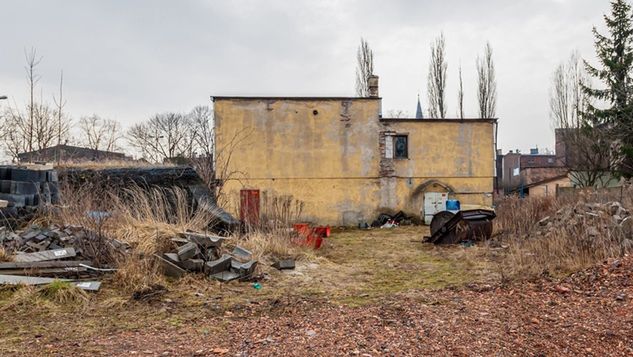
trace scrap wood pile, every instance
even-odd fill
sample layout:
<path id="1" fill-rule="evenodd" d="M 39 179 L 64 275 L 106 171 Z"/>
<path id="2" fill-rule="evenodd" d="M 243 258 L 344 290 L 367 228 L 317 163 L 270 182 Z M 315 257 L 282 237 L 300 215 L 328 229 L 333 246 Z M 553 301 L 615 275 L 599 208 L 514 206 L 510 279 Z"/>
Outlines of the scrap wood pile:
<path id="1" fill-rule="evenodd" d="M 630 239 L 633 232 L 633 218 L 628 210 L 619 202 L 613 202 L 604 203 L 586 203 L 580 202 L 573 206 L 567 206 L 560 209 L 553 215 L 545 217 L 539 221 L 532 230 L 529 236 L 548 236 L 564 230 L 572 230 L 581 229 L 585 236 L 592 238 L 606 235 L 610 232 L 621 232 L 623 237 Z"/>
<path id="2" fill-rule="evenodd" d="M 108 264 L 114 262 L 117 258 L 126 254 L 129 249 L 128 244 L 104 237 L 94 232 L 78 226 L 71 226 L 59 227 L 54 225 L 46 228 L 34 226 L 22 231 L 14 232 L 4 227 L 0 228 L 0 243 L 9 261 L 0 263 L 0 284 L 16 284 L 39 285 L 47 284 L 56 279 L 68 280 L 73 282 L 79 287 L 86 290 L 99 290 L 100 282 L 92 281 L 101 274 L 113 270 Z"/>
<path id="3" fill-rule="evenodd" d="M 228 238 L 192 232 L 186 232 L 172 239 L 176 246 L 174 251 L 155 256 L 160 262 L 165 275 L 177 278 L 184 276 L 188 272 L 194 272 L 203 273 L 214 279 L 225 282 L 238 279 L 243 280 L 253 279 L 258 260 L 254 260 L 251 252 L 241 247 L 237 246 L 228 254 L 221 244 Z"/>

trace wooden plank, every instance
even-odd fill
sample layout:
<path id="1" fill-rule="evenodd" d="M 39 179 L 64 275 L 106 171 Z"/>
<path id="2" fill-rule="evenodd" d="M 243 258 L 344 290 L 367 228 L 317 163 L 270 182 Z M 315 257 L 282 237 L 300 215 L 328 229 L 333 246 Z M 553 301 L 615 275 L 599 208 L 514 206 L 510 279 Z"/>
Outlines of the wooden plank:
<path id="1" fill-rule="evenodd" d="M 0 285 L 45 285 L 51 283 L 55 281 L 69 281 L 76 286 L 81 289 L 88 291 L 98 291 L 102 283 L 98 281 L 74 281 L 67 279 L 61 279 L 38 277 L 19 276 L 7 275 L 0 275 Z"/>
<path id="2" fill-rule="evenodd" d="M 62 259 L 76 256 L 75 248 L 66 248 L 60 249 L 50 250 L 39 252 L 18 254 L 13 257 L 15 262 L 36 262 L 54 260 Z"/>
<path id="3" fill-rule="evenodd" d="M 91 266 L 92 262 L 88 260 L 82 260 L 78 261 L 54 261 L 32 262 L 0 262 L 0 270 L 11 269 L 11 270 L 18 269 L 30 269 L 53 268 L 75 267 L 85 265 Z"/>
<path id="4" fill-rule="evenodd" d="M 68 279 L 59 279 L 38 277 L 34 277 L 11 275 L 0 275 L 0 284 L 5 285 L 18 285 L 22 284 L 27 285 L 43 285 L 48 284 L 56 280 L 69 281 Z"/>
<path id="5" fill-rule="evenodd" d="M 40 276 L 75 275 L 79 273 L 83 273 L 88 271 L 88 269 L 84 267 L 72 266 L 67 267 L 57 268 L 45 268 L 23 269 L 13 269 L 1 270 L 2 274 L 7 275 L 20 275 L 31 276 L 35 275 Z"/>

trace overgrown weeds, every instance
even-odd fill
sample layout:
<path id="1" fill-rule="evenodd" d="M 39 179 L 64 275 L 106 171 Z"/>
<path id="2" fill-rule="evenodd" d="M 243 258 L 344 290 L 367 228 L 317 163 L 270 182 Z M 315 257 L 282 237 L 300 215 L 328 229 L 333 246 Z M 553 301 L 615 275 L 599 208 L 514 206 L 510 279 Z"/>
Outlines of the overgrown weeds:
<path id="1" fill-rule="evenodd" d="M 0 246 L 0 262 L 9 262 L 13 261 L 13 254 L 12 254 L 5 249 L 4 247 Z"/>
<path id="2" fill-rule="evenodd" d="M 610 209 L 619 202 L 626 208 L 633 208 L 633 192 L 627 188 L 622 195 L 614 195 L 606 191 L 580 191 L 576 194 L 553 198 L 529 198 L 507 197 L 499 204 L 497 210 L 498 216 L 495 223 L 496 231 L 500 232 L 490 245 L 503 247 L 501 254 L 496 254 L 503 277 L 507 279 L 529 279 L 545 275 L 557 276 L 574 272 L 600 263 L 609 258 L 619 257 L 633 251 L 631 222 L 616 220 Z"/>
<path id="3" fill-rule="evenodd" d="M 0 311 L 28 309 L 47 309 L 60 307 L 65 308 L 73 308 L 84 307 L 90 299 L 88 293 L 67 281 L 55 280 L 48 284 L 41 286 L 13 285 L 0 287 L 0 300 L 2 303 L 0 306 Z"/>
<path id="4" fill-rule="evenodd" d="M 67 281 L 55 280 L 39 289 L 39 293 L 42 297 L 62 305 L 71 304 L 76 305 L 86 303 L 89 299 L 87 293 L 73 284 Z"/>

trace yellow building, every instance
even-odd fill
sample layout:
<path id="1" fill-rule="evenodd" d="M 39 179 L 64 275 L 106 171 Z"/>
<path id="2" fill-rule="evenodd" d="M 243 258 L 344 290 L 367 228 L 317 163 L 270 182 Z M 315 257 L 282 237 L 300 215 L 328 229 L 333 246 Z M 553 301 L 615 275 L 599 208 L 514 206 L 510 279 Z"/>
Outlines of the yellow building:
<path id="1" fill-rule="evenodd" d="M 402 211 L 416 218 L 429 217 L 432 212 L 435 201 L 449 197 L 458 199 L 463 204 L 492 205 L 493 182 L 495 173 L 496 119 L 390 119 L 381 117 L 381 99 L 376 96 L 371 98 L 241 97 L 213 97 L 214 106 L 218 171 L 230 174 L 222 192 L 228 196 L 229 210 L 238 215 L 240 189 L 259 189 L 263 197 L 290 197 L 303 202 L 303 220 L 321 224 L 354 226 L 364 222 L 370 223 L 381 213 Z"/>

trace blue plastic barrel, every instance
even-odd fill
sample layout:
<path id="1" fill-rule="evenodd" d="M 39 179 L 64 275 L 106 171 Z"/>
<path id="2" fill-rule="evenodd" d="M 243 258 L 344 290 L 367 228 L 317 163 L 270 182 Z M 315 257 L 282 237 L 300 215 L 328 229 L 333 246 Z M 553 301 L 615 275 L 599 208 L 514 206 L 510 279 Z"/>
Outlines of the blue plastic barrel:
<path id="1" fill-rule="evenodd" d="M 460 209 L 460 204 L 459 200 L 451 199 L 450 199 L 446 201 L 446 210 L 449 211 L 459 211 Z"/>

